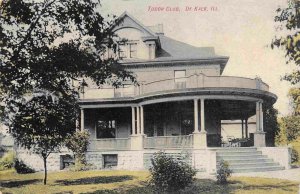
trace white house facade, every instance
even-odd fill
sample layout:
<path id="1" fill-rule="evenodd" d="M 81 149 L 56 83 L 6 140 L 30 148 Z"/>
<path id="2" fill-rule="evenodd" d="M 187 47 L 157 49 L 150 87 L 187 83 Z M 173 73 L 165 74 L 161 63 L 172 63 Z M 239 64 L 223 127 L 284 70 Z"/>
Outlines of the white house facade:
<path id="1" fill-rule="evenodd" d="M 210 174 L 216 172 L 217 162 L 222 159 L 229 162 L 234 172 L 240 172 L 274 170 L 289 168 L 289 152 L 288 148 L 266 147 L 263 115 L 264 107 L 271 105 L 276 102 L 277 97 L 269 91 L 269 86 L 259 78 L 253 79 L 240 77 L 222 76 L 223 71 L 226 66 L 229 57 L 217 55 L 212 47 L 195 47 L 165 36 L 161 25 L 147 27 L 126 12 L 120 16 L 120 22 L 115 25 L 113 30 L 119 37 L 117 55 L 108 51 L 107 56 L 114 55 L 119 58 L 122 65 L 136 76 L 139 86 L 126 81 L 120 88 L 113 88 L 109 86 L 85 88 L 80 100 L 81 115 L 80 120 L 81 130 L 88 130 L 90 134 L 90 144 L 87 153 L 87 162 L 93 164 L 97 169 L 110 168 L 136 170 L 149 168 L 151 158 L 155 152 L 162 151 L 175 157 L 183 154 L 187 154 L 186 160 L 201 172 Z M 240 132 L 229 132 L 237 135 L 225 136 L 221 126 L 225 120 L 238 120 L 242 121 Z M 63 158 L 67 152 L 52 155 L 53 170 L 62 168 Z M 254 130 L 249 130 L 248 121 L 250 117 L 255 118 Z"/>

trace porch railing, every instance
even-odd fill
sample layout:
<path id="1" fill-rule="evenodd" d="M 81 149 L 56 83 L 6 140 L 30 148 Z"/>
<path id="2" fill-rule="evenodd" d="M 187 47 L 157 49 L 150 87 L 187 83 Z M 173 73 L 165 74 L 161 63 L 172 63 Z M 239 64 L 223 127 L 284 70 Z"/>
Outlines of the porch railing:
<path id="1" fill-rule="evenodd" d="M 144 140 L 144 148 L 147 149 L 153 149 L 172 148 L 192 148 L 193 144 L 193 140 L 192 135 L 183 135 L 181 136 L 165 136 L 149 137 L 145 137 Z"/>
<path id="2" fill-rule="evenodd" d="M 130 150 L 130 138 L 108 138 L 106 139 L 98 139 L 92 140 L 90 141 L 89 150 Z"/>
<path id="3" fill-rule="evenodd" d="M 132 97 L 157 92 L 167 91 L 180 89 L 191 88 L 205 88 L 209 87 L 224 88 L 239 88 L 256 89 L 265 91 L 269 91 L 269 86 L 263 82 L 259 79 L 252 79 L 240 77 L 226 76 L 206 76 L 202 74 L 197 74 L 184 77 L 179 79 L 184 79 L 184 82 L 176 82 L 175 78 L 159 80 L 154 81 L 150 82 L 143 82 L 138 86 L 129 85 L 125 85 L 119 88 L 104 88 L 100 89 L 90 88 L 86 88 L 84 95 L 81 93 L 81 99 L 109 98 Z"/>

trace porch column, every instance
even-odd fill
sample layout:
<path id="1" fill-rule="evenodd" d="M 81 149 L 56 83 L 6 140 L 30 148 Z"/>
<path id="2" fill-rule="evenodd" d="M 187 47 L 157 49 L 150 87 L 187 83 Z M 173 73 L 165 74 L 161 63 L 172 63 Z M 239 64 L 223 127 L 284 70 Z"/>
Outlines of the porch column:
<path id="1" fill-rule="evenodd" d="M 84 110 L 82 107 L 80 110 L 81 115 L 80 113 L 81 122 L 80 125 L 80 130 L 83 131 L 84 129 Z"/>
<path id="2" fill-rule="evenodd" d="M 199 133 L 197 133 L 197 132 L 193 134 L 194 145 L 192 146 L 196 149 L 203 148 L 207 147 L 207 133 L 205 129 L 205 115 L 204 99 L 200 99 L 200 110 L 201 110 L 200 114 L 200 118 L 201 128 Z M 198 110 L 198 105 L 197 108 L 194 108 L 194 111 L 197 110 Z M 196 104 L 194 100 L 194 105 Z M 198 111 L 197 111 L 197 115 L 198 115 Z M 195 123 L 196 125 L 196 122 Z"/>
<path id="3" fill-rule="evenodd" d="M 246 118 L 245 121 L 245 133 L 247 139 L 249 135 L 248 132 L 248 118 Z"/>
<path id="4" fill-rule="evenodd" d="M 143 106 L 140 106 L 141 118 L 141 135 L 144 135 L 144 110 Z"/>
<path id="5" fill-rule="evenodd" d="M 140 107 L 138 106 L 134 107 L 132 107 L 132 127 L 133 133 L 130 138 L 131 144 L 131 150 L 143 150 L 143 136 L 141 134 L 141 128 L 140 117 L 141 119 L 140 111 Z"/>
<path id="6" fill-rule="evenodd" d="M 135 122 L 136 124 L 135 119 L 135 107 L 132 107 L 132 135 L 135 135 L 136 129 L 136 127 Z"/>
<path id="7" fill-rule="evenodd" d="M 263 114 L 262 105 L 262 101 L 258 101 L 257 103 L 256 101 L 256 132 L 254 134 L 254 146 L 257 147 L 265 147 L 265 132 L 263 130 Z"/>
<path id="8" fill-rule="evenodd" d="M 263 132 L 264 132 L 264 126 L 263 119 L 264 121 L 263 116 L 263 104 L 261 101 L 259 110 L 260 112 L 260 131 Z"/>
<path id="9" fill-rule="evenodd" d="M 256 132 L 259 132 L 260 130 L 260 102 L 256 102 Z"/>
<path id="10" fill-rule="evenodd" d="M 137 134 L 140 134 L 141 133 L 140 128 L 141 130 L 140 125 L 140 107 L 139 106 L 135 107 L 137 108 Z"/>
<path id="11" fill-rule="evenodd" d="M 198 111 L 199 113 L 198 108 L 198 99 L 194 99 L 194 132 L 192 133 L 199 133 L 199 116 Z"/>
<path id="12" fill-rule="evenodd" d="M 244 138 L 244 119 L 241 120 L 242 124 L 241 122 L 242 128 L 242 138 Z"/>
<path id="13" fill-rule="evenodd" d="M 201 103 L 201 128 L 200 132 L 205 132 L 206 134 L 205 123 L 205 110 L 204 99 L 200 99 Z"/>

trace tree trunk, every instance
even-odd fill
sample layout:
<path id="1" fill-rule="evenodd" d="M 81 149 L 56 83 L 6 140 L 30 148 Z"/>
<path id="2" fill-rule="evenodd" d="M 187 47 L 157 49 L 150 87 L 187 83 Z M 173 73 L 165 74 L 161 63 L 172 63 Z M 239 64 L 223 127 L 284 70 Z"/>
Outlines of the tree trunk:
<path id="1" fill-rule="evenodd" d="M 45 157 L 43 157 L 44 165 L 44 182 L 43 180 L 44 184 L 45 186 L 47 182 L 47 158 Z"/>

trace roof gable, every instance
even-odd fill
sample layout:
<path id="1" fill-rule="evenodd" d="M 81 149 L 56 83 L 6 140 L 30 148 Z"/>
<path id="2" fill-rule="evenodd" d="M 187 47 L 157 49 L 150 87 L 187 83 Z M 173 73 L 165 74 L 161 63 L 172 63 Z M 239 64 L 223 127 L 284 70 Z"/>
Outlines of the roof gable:
<path id="1" fill-rule="evenodd" d="M 147 27 L 145 26 L 132 16 L 125 11 L 117 20 L 116 24 L 112 27 L 112 31 L 114 31 L 114 32 L 123 28 L 132 28 L 136 29 L 140 31 L 144 34 L 145 37 L 156 37 L 158 36 Z"/>

